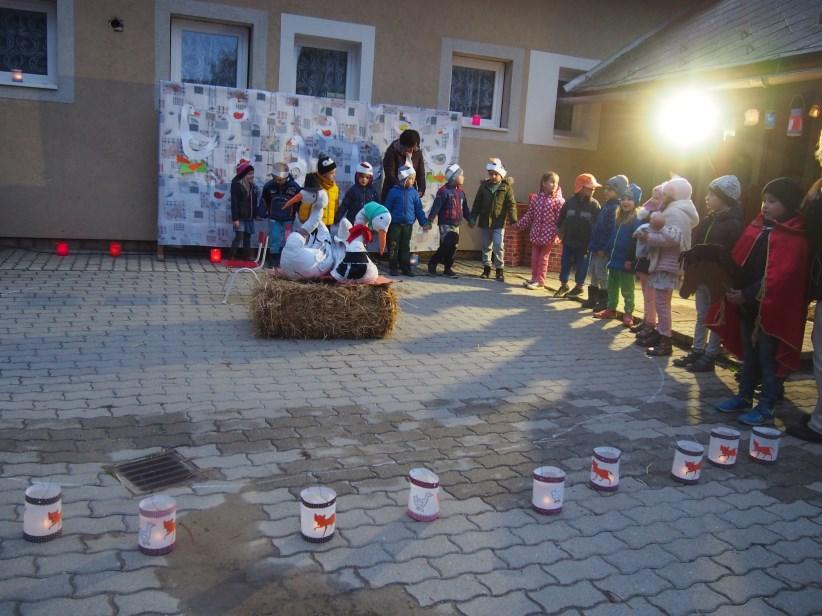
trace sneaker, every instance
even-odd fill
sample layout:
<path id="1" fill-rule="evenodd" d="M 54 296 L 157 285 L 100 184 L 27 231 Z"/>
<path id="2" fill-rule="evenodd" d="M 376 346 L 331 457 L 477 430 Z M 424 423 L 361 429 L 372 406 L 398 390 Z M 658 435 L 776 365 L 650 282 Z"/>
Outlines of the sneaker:
<path id="1" fill-rule="evenodd" d="M 713 372 L 715 369 L 715 359 L 707 354 L 703 354 L 691 363 L 685 366 L 686 370 L 693 373 L 708 372 Z"/>
<path id="2" fill-rule="evenodd" d="M 633 322 L 634 322 L 633 318 L 631 314 L 624 314 L 623 317 L 622 321 L 624 326 L 629 328 L 633 326 Z"/>
<path id="3" fill-rule="evenodd" d="M 765 408 L 761 403 L 750 411 L 741 415 L 737 419 L 738 422 L 749 426 L 755 426 L 772 425 L 774 420 L 774 410 Z"/>
<path id="4" fill-rule="evenodd" d="M 659 339 L 657 343 L 646 350 L 646 355 L 650 357 L 669 356 L 672 354 L 672 346 L 671 337 L 659 335 Z"/>
<path id="5" fill-rule="evenodd" d="M 593 318 L 600 319 L 611 319 L 616 318 L 617 314 L 615 310 L 607 309 L 598 311 L 593 314 Z"/>
<path id="6" fill-rule="evenodd" d="M 524 283 L 524 288 L 528 289 L 529 290 L 536 290 L 540 288 L 542 286 L 535 282 L 529 282 L 525 284 Z"/>
<path id="7" fill-rule="evenodd" d="M 688 366 L 693 363 L 704 354 L 702 351 L 691 350 L 686 356 L 680 357 L 672 361 L 672 366 L 683 368 Z"/>
<path id="8" fill-rule="evenodd" d="M 750 410 L 752 406 L 752 401 L 744 398 L 738 395 L 737 395 L 715 405 L 715 409 L 720 412 L 727 413 L 746 411 Z"/>
<path id="9" fill-rule="evenodd" d="M 632 326 L 629 331 L 632 333 L 637 334 L 648 328 L 644 321 L 640 321 Z"/>
<path id="10" fill-rule="evenodd" d="M 565 284 L 561 284 L 561 285 L 553 295 L 553 297 L 564 297 L 569 291 L 569 287 Z"/>
<path id="11" fill-rule="evenodd" d="M 458 276 L 452 269 L 448 268 L 446 268 L 443 273 L 444 276 L 454 279 L 454 278 L 458 278 Z"/>
<path id="12" fill-rule="evenodd" d="M 658 343 L 661 337 L 659 333 L 655 330 L 649 330 L 647 334 L 643 335 L 637 337 L 635 344 L 646 348 L 651 347 Z"/>
<path id="13" fill-rule="evenodd" d="M 571 297 L 576 297 L 582 294 L 583 292 L 583 287 L 580 285 L 576 285 L 574 288 L 569 291 L 568 291 L 566 296 Z"/>
<path id="14" fill-rule="evenodd" d="M 429 261 L 427 265 L 427 267 L 429 275 L 437 276 L 437 263 L 433 261 Z"/>
<path id="15" fill-rule="evenodd" d="M 489 266 L 484 266 L 483 271 L 480 277 L 484 279 L 488 279 L 490 276 L 491 271 L 491 267 Z"/>

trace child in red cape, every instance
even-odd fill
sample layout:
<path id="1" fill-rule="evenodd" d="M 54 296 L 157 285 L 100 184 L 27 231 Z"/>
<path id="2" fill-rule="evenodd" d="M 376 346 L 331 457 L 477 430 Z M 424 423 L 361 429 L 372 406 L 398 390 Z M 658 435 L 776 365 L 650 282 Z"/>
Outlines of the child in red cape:
<path id="1" fill-rule="evenodd" d="M 717 404 L 716 409 L 725 413 L 745 412 L 737 418 L 743 424 L 754 426 L 773 424 L 774 407 L 779 391 L 779 378 L 799 367 L 807 310 L 808 244 L 802 220 L 798 213 L 802 192 L 799 184 L 788 178 L 776 178 L 763 187 L 761 212 L 746 228 L 732 251 L 733 260 L 743 268 L 742 288 L 729 290 L 723 300 L 713 305 L 706 320 L 709 327 L 720 335 L 726 348 L 744 360 L 738 395 Z M 762 383 L 762 392 L 757 406 L 751 410 L 755 385 Z"/>

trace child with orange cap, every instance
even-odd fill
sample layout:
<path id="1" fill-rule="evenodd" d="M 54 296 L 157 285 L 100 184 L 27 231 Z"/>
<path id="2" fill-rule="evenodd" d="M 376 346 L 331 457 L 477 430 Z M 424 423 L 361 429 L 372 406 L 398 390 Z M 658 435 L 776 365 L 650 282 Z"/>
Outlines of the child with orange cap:
<path id="1" fill-rule="evenodd" d="M 557 223 L 563 242 L 560 275 L 560 288 L 554 293 L 554 297 L 577 296 L 582 293 L 588 267 L 588 251 L 593 227 L 601 208 L 597 200 L 593 199 L 594 190 L 601 186 L 592 174 L 584 173 L 577 176 L 574 183 L 574 195 L 565 202 L 560 212 Z M 575 287 L 571 289 L 567 286 L 572 266 L 575 270 Z"/>

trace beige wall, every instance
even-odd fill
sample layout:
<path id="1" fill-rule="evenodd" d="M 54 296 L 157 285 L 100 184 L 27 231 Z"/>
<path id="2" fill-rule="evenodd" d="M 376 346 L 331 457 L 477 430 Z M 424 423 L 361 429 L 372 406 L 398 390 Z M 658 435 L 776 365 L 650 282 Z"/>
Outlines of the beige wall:
<path id="1" fill-rule="evenodd" d="M 0 237 L 19 237 L 153 240 L 155 236 L 157 139 L 155 105 L 155 3 L 120 0 L 75 0 L 75 95 L 73 103 L 51 103 L 0 98 L 0 126 L 5 154 L 0 161 Z M 448 37 L 525 49 L 525 77 L 529 49 L 594 58 L 603 58 L 666 19 L 669 4 L 644 0 L 553 2 L 542 0 L 521 0 L 505 3 L 482 0 L 425 1 L 399 4 L 375 0 L 329 3 L 325 0 L 266 2 L 259 0 L 223 0 L 219 3 L 269 11 L 266 87 L 278 89 L 280 12 L 374 25 L 377 33 L 372 102 L 436 107 L 442 37 Z M 489 156 L 500 156 L 515 179 L 519 199 L 535 188 L 540 174 L 549 167 L 561 173 L 563 186 L 570 187 L 574 175 L 584 169 L 606 176 L 617 171 L 605 126 L 604 147 L 599 152 L 523 145 L 520 133 L 513 142 L 464 137 L 460 161 L 466 170 L 466 187 L 471 199 Z M 115 14 L 125 22 L 125 32 L 113 33 L 106 21 Z M 523 83 L 520 123 L 522 127 L 527 83 Z"/>

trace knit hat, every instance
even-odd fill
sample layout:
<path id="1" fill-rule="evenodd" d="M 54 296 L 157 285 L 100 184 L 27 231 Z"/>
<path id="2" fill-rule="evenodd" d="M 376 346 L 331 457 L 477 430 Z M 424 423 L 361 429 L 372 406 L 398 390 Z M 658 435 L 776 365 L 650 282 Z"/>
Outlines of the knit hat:
<path id="1" fill-rule="evenodd" d="M 629 199 L 633 201 L 638 207 L 640 203 L 642 196 L 642 189 L 637 184 L 629 183 L 622 193 L 621 198 L 624 199 Z"/>
<path id="2" fill-rule="evenodd" d="M 713 179 L 707 188 L 728 205 L 732 207 L 738 205 L 741 194 L 741 185 L 737 177 L 733 175 L 726 175 Z"/>
<path id="3" fill-rule="evenodd" d="M 255 169 L 248 161 L 243 161 L 238 164 L 236 168 L 236 177 L 241 179 L 251 171 Z"/>
<path id="4" fill-rule="evenodd" d="M 289 169 L 286 163 L 282 162 L 278 162 L 273 165 L 272 174 L 274 177 L 284 179 L 288 177 L 289 173 Z"/>
<path id="5" fill-rule="evenodd" d="M 610 188 L 616 192 L 618 197 L 621 197 L 628 186 L 629 182 L 627 176 L 623 175 L 617 175 L 610 178 L 606 183 L 606 188 Z"/>
<path id="6" fill-rule="evenodd" d="M 415 130 L 411 129 L 406 129 L 400 134 L 399 139 L 400 144 L 404 147 L 409 148 L 420 145 L 420 137 L 419 133 Z"/>
<path id="7" fill-rule="evenodd" d="M 453 163 L 446 168 L 445 173 L 446 183 L 450 184 L 451 182 L 456 180 L 456 178 L 463 174 L 463 169 L 457 163 Z"/>
<path id="8" fill-rule="evenodd" d="M 505 178 L 507 174 L 502 162 L 499 158 L 490 158 L 489 160 L 490 162 L 486 164 L 486 170 L 495 172 L 499 174 L 502 178 Z"/>
<path id="9" fill-rule="evenodd" d="M 589 188 L 594 189 L 602 186 L 598 183 L 594 175 L 586 173 L 584 173 L 577 176 L 574 183 L 574 194 L 578 193 L 583 188 Z"/>
<path id="10" fill-rule="evenodd" d="M 681 177 L 677 176 L 662 184 L 662 190 L 663 196 L 671 197 L 675 201 L 690 199 L 692 194 L 692 187 L 688 180 Z"/>
<path id="11" fill-rule="evenodd" d="M 371 164 L 367 162 L 363 161 L 364 162 L 360 162 L 356 168 L 356 173 L 372 176 L 373 174 L 373 168 Z"/>
<path id="12" fill-rule="evenodd" d="M 303 186 L 303 190 L 314 191 L 319 191 L 322 187 L 320 183 L 318 175 L 315 173 L 310 173 L 305 176 L 305 180 Z"/>
<path id="13" fill-rule="evenodd" d="M 781 177 L 770 181 L 762 190 L 762 195 L 769 194 L 776 198 L 785 208 L 789 214 L 795 213 L 799 206 L 803 197 L 802 189 L 797 181 L 787 177 Z"/>
<path id="14" fill-rule="evenodd" d="M 318 158 L 317 169 L 318 173 L 322 175 L 336 169 L 337 166 L 334 160 L 329 156 L 325 154 L 320 154 Z"/>
<path id="15" fill-rule="evenodd" d="M 413 166 L 408 165 L 404 165 L 399 168 L 398 173 L 398 177 L 401 183 L 403 183 L 410 177 L 416 177 L 416 172 Z"/>

